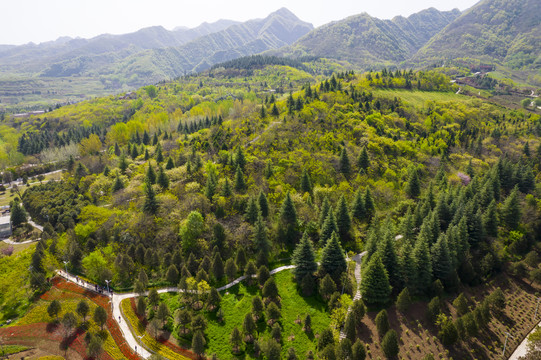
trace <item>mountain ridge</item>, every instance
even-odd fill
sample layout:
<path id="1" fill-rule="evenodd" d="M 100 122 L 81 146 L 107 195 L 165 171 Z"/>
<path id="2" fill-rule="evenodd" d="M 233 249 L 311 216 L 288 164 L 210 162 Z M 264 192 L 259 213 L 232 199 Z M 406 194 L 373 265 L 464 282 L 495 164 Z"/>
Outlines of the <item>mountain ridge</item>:
<path id="1" fill-rule="evenodd" d="M 464 57 L 471 57 L 486 60 L 496 60 L 506 63 L 512 67 L 518 67 L 531 64 L 541 66 L 541 16 L 541 3 L 537 0 L 483 0 L 466 11 L 449 26 L 436 35 L 422 47 L 414 58 L 416 60 L 450 59 Z"/>
<path id="2" fill-rule="evenodd" d="M 274 53 L 289 56 L 298 57 L 307 55 L 311 56 L 330 57 L 340 60 L 345 60 L 354 65 L 363 66 L 373 65 L 379 63 L 385 64 L 398 63 L 406 60 L 410 57 L 429 39 L 446 26 L 461 13 L 458 9 L 447 11 L 440 11 L 434 8 L 429 8 L 406 18 L 399 15 L 391 20 L 384 20 L 373 17 L 366 13 L 357 14 L 338 21 L 323 25 L 300 39 L 291 46 Z"/>

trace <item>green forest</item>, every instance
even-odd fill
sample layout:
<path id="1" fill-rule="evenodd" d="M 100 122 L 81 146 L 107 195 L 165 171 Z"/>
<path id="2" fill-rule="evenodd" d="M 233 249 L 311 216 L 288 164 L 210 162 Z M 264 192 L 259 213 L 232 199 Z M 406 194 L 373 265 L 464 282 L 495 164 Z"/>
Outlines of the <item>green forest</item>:
<path id="1" fill-rule="evenodd" d="M 56 169 L 65 169 L 60 180 L 23 185 L 12 203 L 15 227 L 23 227 L 29 217 L 44 227 L 39 242 L 15 255 L 0 257 L 0 268 L 29 268 L 29 276 L 12 282 L 0 274 L 0 321 L 23 319 L 33 303 L 52 290 L 49 280 L 59 268 L 117 293 L 134 292 L 138 297 L 122 302 L 123 313 L 143 342 L 158 358 L 175 359 L 174 345 L 196 356 L 224 359 L 264 359 L 493 358 L 500 355 L 508 326 L 526 335 L 533 325 L 523 323 L 513 301 L 531 301 L 541 286 L 540 260 L 541 212 L 540 206 L 541 116 L 530 109 L 514 109 L 461 93 L 444 71 L 383 70 L 360 73 L 344 71 L 319 76 L 303 63 L 275 58 L 252 57 L 216 66 L 205 72 L 141 88 L 129 96 L 109 96 L 61 107 L 43 115 L 26 118 L 4 117 L 0 129 L 4 182 Z M 14 286 L 35 295 L 17 302 Z M 246 279 L 226 290 L 217 290 L 244 275 Z M 157 293 L 164 287 L 175 287 L 180 291 Z M 272 269 L 291 265 L 288 269 L 271 274 Z M 113 358 L 110 346 L 103 350 Z"/>

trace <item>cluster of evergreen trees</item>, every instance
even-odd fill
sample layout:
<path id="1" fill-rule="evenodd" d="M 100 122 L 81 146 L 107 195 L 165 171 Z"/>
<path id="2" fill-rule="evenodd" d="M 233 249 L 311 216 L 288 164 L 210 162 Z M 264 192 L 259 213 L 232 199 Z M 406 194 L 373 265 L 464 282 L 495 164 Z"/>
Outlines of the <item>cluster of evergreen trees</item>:
<path id="1" fill-rule="evenodd" d="M 61 147 L 70 144 L 71 142 L 78 143 L 83 139 L 88 137 L 92 134 L 99 135 L 103 141 L 106 135 L 106 130 L 98 125 L 93 125 L 89 127 L 84 127 L 70 128 L 63 132 L 59 132 L 58 129 L 49 129 L 46 127 L 34 132 L 26 132 L 19 138 L 17 150 L 25 155 L 32 155 L 40 153 L 43 150 L 50 147 Z"/>
<path id="2" fill-rule="evenodd" d="M 471 285 L 477 284 L 501 269 L 502 260 L 493 243 L 499 235 L 520 232 L 506 247 L 511 254 L 524 254 L 531 247 L 534 228 L 521 228 L 520 182 L 508 178 L 506 174 L 513 166 L 509 161 L 501 160 L 486 175 L 475 176 L 467 186 L 451 185 L 442 170 L 430 185 L 424 197 L 416 203 L 415 207 L 408 209 L 398 227 L 388 218 L 383 221 L 376 219 L 372 222 L 365 246 L 367 253 L 362 285 L 363 300 L 370 305 L 387 305 L 393 294 L 397 294 L 406 286 L 413 295 L 429 296 L 436 286 L 449 290 L 456 290 L 460 282 Z M 420 192 L 409 190 L 414 193 L 416 198 Z M 417 181 L 414 175 L 409 182 Z M 532 191 L 531 186 L 522 189 Z"/>

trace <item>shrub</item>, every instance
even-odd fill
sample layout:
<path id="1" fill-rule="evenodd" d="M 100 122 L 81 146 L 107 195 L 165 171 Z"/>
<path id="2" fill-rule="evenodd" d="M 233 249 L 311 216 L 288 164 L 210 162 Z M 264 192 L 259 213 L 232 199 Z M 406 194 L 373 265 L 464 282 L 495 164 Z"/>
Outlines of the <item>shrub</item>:
<path id="1" fill-rule="evenodd" d="M 387 333 L 390 327 L 387 311 L 384 309 L 379 312 L 376 317 L 375 320 L 376 325 L 378 333 L 379 336 L 382 337 Z"/>
<path id="2" fill-rule="evenodd" d="M 392 358 L 397 356 L 399 351 L 398 337 L 396 331 L 394 330 L 389 330 L 385 335 L 382 341 L 381 345 L 384 353 L 387 358 Z"/>

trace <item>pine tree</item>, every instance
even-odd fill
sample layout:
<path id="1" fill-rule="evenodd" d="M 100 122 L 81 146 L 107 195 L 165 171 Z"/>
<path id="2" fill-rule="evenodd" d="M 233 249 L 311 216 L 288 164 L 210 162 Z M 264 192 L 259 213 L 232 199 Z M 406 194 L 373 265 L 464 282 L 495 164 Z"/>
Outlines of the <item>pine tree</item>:
<path id="1" fill-rule="evenodd" d="M 279 237 L 285 244 L 289 245 L 293 245 L 297 239 L 298 235 L 297 228 L 297 212 L 295 206 L 291 197 L 290 193 L 288 192 L 282 204 L 280 214 L 280 221 L 283 226 L 279 228 Z"/>
<path id="2" fill-rule="evenodd" d="M 303 194 L 306 193 L 311 193 L 312 191 L 312 185 L 311 181 L 310 176 L 306 170 L 307 169 L 303 169 L 303 172 L 301 178 L 301 191 Z"/>
<path id="3" fill-rule="evenodd" d="M 274 103 L 271 111 L 271 115 L 275 117 L 278 117 L 279 115 L 279 111 L 275 103 Z"/>
<path id="4" fill-rule="evenodd" d="M 506 199 L 503 205 L 501 215 L 502 220 L 509 230 L 515 230 L 518 226 L 520 222 L 521 218 L 521 213 L 520 204 L 518 196 L 518 187 L 515 187 L 510 194 Z"/>
<path id="5" fill-rule="evenodd" d="M 412 302 L 411 297 L 409 291 L 409 290 L 406 286 L 400 293 L 397 298 L 396 303 L 396 307 L 398 311 L 404 314 L 407 313 L 408 309 Z"/>
<path id="6" fill-rule="evenodd" d="M 145 184 L 145 201 L 143 207 L 143 211 L 148 214 L 154 215 L 157 213 L 159 205 L 158 204 L 155 193 L 153 189 L 151 184 L 147 181 Z"/>
<path id="7" fill-rule="evenodd" d="M 357 190 L 353 201 L 351 205 L 351 216 L 355 219 L 359 220 L 364 220 L 366 217 L 366 213 L 364 203 L 364 201 L 361 193 L 360 190 Z"/>
<path id="8" fill-rule="evenodd" d="M 498 226 L 499 222 L 498 218 L 496 201 L 492 200 L 483 216 L 483 227 L 485 231 L 488 236 L 497 237 L 498 235 Z"/>
<path id="9" fill-rule="evenodd" d="M 351 167 L 348 155 L 345 148 L 342 148 L 342 150 L 340 156 L 339 166 L 339 170 L 346 178 L 349 177 L 351 171 Z"/>
<path id="10" fill-rule="evenodd" d="M 239 145 L 236 150 L 235 155 L 235 159 L 234 164 L 236 167 L 240 167 L 240 168 L 243 172 L 245 169 L 246 164 L 246 160 L 245 155 L 241 146 Z"/>
<path id="11" fill-rule="evenodd" d="M 288 226 L 297 226 L 297 214 L 296 209 L 291 197 L 290 193 L 288 192 L 282 204 L 280 215 L 281 222 Z"/>
<path id="12" fill-rule="evenodd" d="M 225 273 L 226 274 L 229 281 L 233 281 L 236 277 L 238 270 L 238 268 L 235 262 L 232 258 L 229 258 L 226 262 L 224 267 Z"/>
<path id="13" fill-rule="evenodd" d="M 378 334 L 380 338 L 384 336 L 389 330 L 390 329 L 390 325 L 387 312 L 384 308 L 376 315 L 375 322 Z"/>
<path id="14" fill-rule="evenodd" d="M 437 242 L 433 245 L 431 250 L 432 270 L 433 275 L 436 279 L 440 279 L 443 283 L 450 279 L 452 268 L 452 264 L 449 252 L 446 236 L 442 234 L 439 238 Z"/>
<path id="15" fill-rule="evenodd" d="M 382 237 L 381 232 L 380 225 L 377 218 L 374 218 L 371 223 L 368 230 L 368 235 L 366 241 L 365 249 L 367 252 L 367 260 L 369 260 L 372 256 L 378 250 L 380 238 Z"/>
<path id="16" fill-rule="evenodd" d="M 268 258 L 271 248 L 271 244 L 268 238 L 267 228 L 260 213 L 254 227 L 254 231 L 253 244 L 255 252 L 262 253 L 265 258 Z"/>
<path id="17" fill-rule="evenodd" d="M 352 348 L 352 356 L 351 360 L 365 360 L 366 356 L 366 345 L 364 345 L 358 338 L 353 345 Z"/>
<path id="18" fill-rule="evenodd" d="M 381 345 L 382 349 L 384 353 L 387 358 L 394 358 L 398 355 L 399 351 L 398 335 L 397 334 L 395 330 L 389 330 L 385 335 L 383 338 Z"/>
<path id="19" fill-rule="evenodd" d="M 120 158 L 119 159 L 119 168 L 122 174 L 126 174 L 125 173 L 128 167 L 128 163 L 124 154 L 121 154 Z"/>
<path id="20" fill-rule="evenodd" d="M 227 197 L 231 196 L 232 194 L 232 190 L 231 188 L 229 179 L 226 176 L 224 183 L 224 185 L 222 191 L 222 196 Z"/>
<path id="21" fill-rule="evenodd" d="M 329 300 L 329 299 L 334 292 L 336 292 L 336 284 L 328 273 L 320 281 L 319 288 L 319 292 L 322 297 L 325 301 Z"/>
<path id="22" fill-rule="evenodd" d="M 150 155 L 147 148 L 146 150 L 145 148 L 144 159 L 146 161 L 148 161 L 150 159 Z"/>
<path id="23" fill-rule="evenodd" d="M 143 136 L 142 141 L 144 145 L 149 145 L 150 141 L 150 137 L 147 131 L 145 129 Z"/>
<path id="24" fill-rule="evenodd" d="M 175 166 L 172 158 L 169 156 L 167 161 L 165 169 L 168 170 L 170 170 L 174 168 Z"/>
<path id="25" fill-rule="evenodd" d="M 357 163 L 358 168 L 364 172 L 369 168 L 370 164 L 370 163 L 366 147 L 363 147 L 362 151 L 360 153 L 358 158 Z"/>
<path id="26" fill-rule="evenodd" d="M 246 187 L 246 183 L 245 182 L 243 173 L 240 166 L 237 166 L 235 176 L 235 185 L 234 187 L 237 192 L 239 192 L 243 191 Z"/>
<path id="27" fill-rule="evenodd" d="M 322 202 L 319 213 L 319 217 L 318 224 L 320 227 L 323 226 L 323 225 L 327 218 L 329 213 L 330 207 L 329 201 L 327 197 L 325 197 Z"/>
<path id="28" fill-rule="evenodd" d="M 363 280 L 361 283 L 361 291 L 364 302 L 370 306 L 383 306 L 387 304 L 390 298 L 391 291 L 391 287 L 389 283 L 388 275 L 382 262 L 380 256 L 376 254 L 370 258 L 363 275 Z"/>
<path id="29" fill-rule="evenodd" d="M 158 185 L 164 190 L 166 190 L 169 186 L 169 179 L 163 168 L 163 167 L 160 166 L 160 167 L 157 180 Z"/>
<path id="30" fill-rule="evenodd" d="M 390 284 L 394 290 L 398 291 L 401 286 L 401 277 L 399 260 L 396 252 L 394 234 L 394 227 L 389 217 L 382 226 L 386 231 L 382 241 L 380 241 L 378 252 L 381 258 L 383 264 L 388 274 Z"/>
<path id="31" fill-rule="evenodd" d="M 427 242 L 424 238 L 419 237 L 413 250 L 412 255 L 414 261 L 415 267 L 416 272 L 414 282 L 414 289 L 416 294 L 422 294 L 427 292 L 432 282 L 432 264 L 428 246 Z"/>
<path id="32" fill-rule="evenodd" d="M 246 253 L 243 247 L 241 247 L 237 252 L 235 259 L 235 263 L 239 271 L 243 272 L 247 264 L 247 260 Z"/>
<path id="33" fill-rule="evenodd" d="M 344 332 L 346 336 L 347 340 L 354 341 L 356 337 L 356 323 L 354 315 L 350 312 L 346 317 L 346 319 L 344 327 Z"/>
<path id="34" fill-rule="evenodd" d="M 219 293 L 216 289 L 217 288 L 212 287 L 209 293 L 209 295 L 207 299 L 207 307 L 210 311 L 214 311 L 219 308 L 221 300 L 221 297 Z"/>
<path id="35" fill-rule="evenodd" d="M 246 221 L 250 223 L 250 224 L 254 224 L 257 220 L 260 215 L 260 211 L 258 203 L 255 198 L 256 197 L 250 197 L 246 208 L 245 217 Z"/>
<path id="36" fill-rule="evenodd" d="M 266 165 L 264 175 L 267 179 L 270 179 L 273 175 L 273 171 L 272 160 L 268 159 L 266 163 Z"/>
<path id="37" fill-rule="evenodd" d="M 324 222 L 320 232 L 320 244 L 322 245 L 327 243 L 327 242 L 331 237 L 334 232 L 338 233 L 338 228 L 332 208 L 328 208 L 328 214 L 326 219 Z"/>
<path id="38" fill-rule="evenodd" d="M 462 316 L 466 314 L 469 310 L 467 300 L 463 293 L 460 293 L 458 297 L 452 303 L 456 310 L 458 316 Z"/>
<path id="39" fill-rule="evenodd" d="M 219 281 L 223 278 L 224 274 L 224 266 L 223 261 L 219 253 L 216 253 L 213 260 L 212 267 L 213 275 L 216 280 Z"/>
<path id="40" fill-rule="evenodd" d="M 131 155 L 132 159 L 135 159 L 139 154 L 137 148 L 138 147 L 134 145 L 132 148 Z"/>
<path id="41" fill-rule="evenodd" d="M 271 299 L 277 299 L 278 297 L 278 289 L 275 281 L 273 277 L 269 277 L 265 282 L 262 289 L 262 295 L 264 298 Z"/>
<path id="42" fill-rule="evenodd" d="M 119 176 L 117 176 L 113 185 L 112 190 L 114 192 L 116 192 L 124 188 L 124 185 Z"/>
<path id="43" fill-rule="evenodd" d="M 162 148 L 160 144 L 158 143 L 155 155 L 156 156 L 156 160 L 158 164 L 164 161 L 164 157 L 162 152 Z"/>
<path id="44" fill-rule="evenodd" d="M 412 199 L 417 199 L 419 196 L 421 191 L 419 179 L 417 169 L 413 168 L 409 171 L 408 181 L 406 185 L 405 191 L 408 197 Z"/>
<path id="45" fill-rule="evenodd" d="M 347 270 L 347 265 L 344 253 L 342 248 L 339 242 L 337 234 L 334 232 L 331 237 L 327 242 L 325 246 L 322 251 L 321 261 L 320 268 L 321 273 L 328 274 L 332 277 L 335 282 L 339 282 L 341 276 L 343 272 Z"/>
<path id="46" fill-rule="evenodd" d="M 317 270 L 318 265 L 315 259 L 315 254 L 313 246 L 311 241 L 308 235 L 305 231 L 301 240 L 295 249 L 292 259 L 297 268 L 292 269 L 298 283 L 307 275 L 312 276 Z"/>
<path id="47" fill-rule="evenodd" d="M 152 185 L 156 183 L 156 174 L 153 168 L 149 162 L 148 166 L 145 179 L 145 182 L 149 183 Z"/>
<path id="48" fill-rule="evenodd" d="M 529 146 L 529 142 L 527 141 L 524 145 L 523 152 L 526 157 L 530 158 L 531 155 Z"/>
<path id="49" fill-rule="evenodd" d="M 340 236 L 342 240 L 349 239 L 349 234 L 351 227 L 351 219 L 348 207 L 344 196 L 342 195 L 339 201 L 336 216 L 336 224 L 338 228 L 338 232 Z"/>
<path id="50" fill-rule="evenodd" d="M 265 219 L 269 214 L 269 206 L 267 198 L 264 192 L 262 191 L 260 191 L 258 197 L 258 202 L 259 208 L 261 212 L 261 214 Z"/>
<path id="51" fill-rule="evenodd" d="M 369 221 L 375 214 L 375 204 L 371 195 L 371 193 L 368 187 L 367 186 L 364 196 L 364 205 L 366 217 Z"/>
<path id="52" fill-rule="evenodd" d="M 199 330 L 194 333 L 194 335 L 192 339 L 192 349 L 194 353 L 201 357 L 204 353 L 206 342 L 206 341 L 202 332 L 202 331 Z"/>
<path id="53" fill-rule="evenodd" d="M 243 333 L 247 339 L 246 342 L 251 343 L 249 342 L 253 342 L 255 338 L 254 335 L 257 329 L 253 317 L 251 313 L 247 313 L 244 319 L 243 324 Z"/>
<path id="54" fill-rule="evenodd" d="M 22 225 L 22 224 L 27 222 L 27 217 L 26 213 L 22 207 L 20 205 L 19 201 L 16 200 L 11 202 L 10 213 L 11 225 L 13 228 L 17 228 Z"/>

